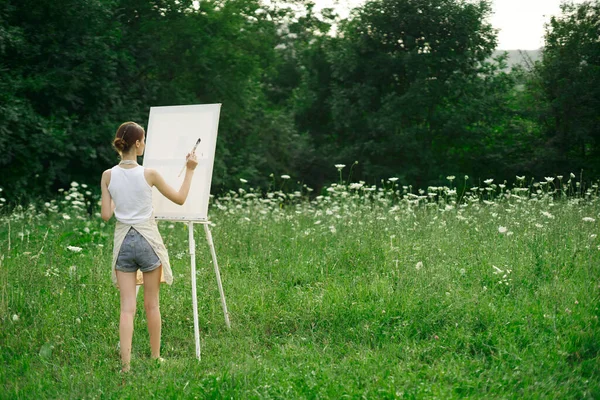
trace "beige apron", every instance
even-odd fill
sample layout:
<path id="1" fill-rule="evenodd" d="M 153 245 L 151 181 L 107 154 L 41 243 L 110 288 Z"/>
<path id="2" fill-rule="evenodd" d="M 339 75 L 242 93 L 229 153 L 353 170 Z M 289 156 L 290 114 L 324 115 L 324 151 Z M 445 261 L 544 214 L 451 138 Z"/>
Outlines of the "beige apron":
<path id="1" fill-rule="evenodd" d="M 162 264 L 161 283 L 172 285 L 173 277 L 169 261 L 169 257 L 161 236 L 154 216 L 153 216 L 146 221 L 141 223 L 131 225 L 122 223 L 117 220 L 115 228 L 112 267 L 112 280 L 114 285 L 118 287 L 116 272 L 116 263 L 121 246 L 128 231 L 132 227 L 142 235 L 148 242 L 155 252 Z M 139 270 L 137 270 L 136 285 L 143 285 L 143 273 Z"/>

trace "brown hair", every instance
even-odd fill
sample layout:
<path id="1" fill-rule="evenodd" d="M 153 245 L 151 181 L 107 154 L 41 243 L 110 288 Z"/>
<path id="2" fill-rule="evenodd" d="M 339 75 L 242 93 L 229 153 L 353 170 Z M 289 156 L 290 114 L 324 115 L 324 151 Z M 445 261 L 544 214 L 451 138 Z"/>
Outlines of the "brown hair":
<path id="1" fill-rule="evenodd" d="M 126 122 L 121 124 L 117 130 L 115 137 L 113 141 L 113 147 L 120 153 L 125 153 L 129 151 L 132 146 L 134 146 L 137 140 L 142 140 L 145 134 L 144 129 L 138 124 L 134 122 Z"/>

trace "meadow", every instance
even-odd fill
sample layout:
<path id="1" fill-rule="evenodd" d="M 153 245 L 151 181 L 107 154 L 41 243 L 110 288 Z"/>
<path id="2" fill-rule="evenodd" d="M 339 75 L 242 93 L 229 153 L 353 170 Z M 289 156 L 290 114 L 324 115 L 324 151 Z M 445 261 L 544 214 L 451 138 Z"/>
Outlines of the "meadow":
<path id="1" fill-rule="evenodd" d="M 196 226 L 198 296 L 202 359 L 195 358 L 187 227 L 182 223 L 160 222 L 160 229 L 169 252 L 175 277 L 173 285 L 161 288 L 161 309 L 163 320 L 162 365 L 150 360 L 150 350 L 140 292 L 134 334 L 131 373 L 120 374 L 118 343 L 119 297 L 109 278 L 114 220 L 104 223 L 92 208 L 98 201 L 85 185 L 74 183 L 55 201 L 1 211 L 0 236 L 0 399 L 58 398 L 313 398 L 399 398 L 600 399 L 600 227 L 600 202 L 597 183 L 586 188 L 575 175 L 537 180 L 518 176 L 515 185 L 490 181 L 472 183 L 465 177 L 449 177 L 446 186 L 413 189 L 392 178 L 376 186 L 346 182 L 330 185 L 318 197 L 306 187 L 278 177 L 273 190 L 261 194 L 242 179 L 240 189 L 212 198 L 209 215 L 232 325 L 230 331 L 225 325 L 211 259 L 201 226 Z M 455 190 L 457 178 L 465 182 L 467 190 Z"/>

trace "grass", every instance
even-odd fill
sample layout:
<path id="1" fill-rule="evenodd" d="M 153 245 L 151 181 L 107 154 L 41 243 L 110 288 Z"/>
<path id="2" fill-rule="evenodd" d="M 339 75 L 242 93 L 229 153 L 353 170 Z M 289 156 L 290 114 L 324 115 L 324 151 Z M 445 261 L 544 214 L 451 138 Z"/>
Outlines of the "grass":
<path id="1" fill-rule="evenodd" d="M 252 190 L 233 192 L 214 201 L 211 210 L 212 229 L 233 329 L 226 329 L 210 255 L 201 226 L 196 228 L 199 306 L 202 360 L 195 359 L 187 228 L 184 224 L 160 223 L 175 275 L 175 284 L 161 288 L 161 308 L 163 320 L 162 365 L 151 361 L 141 293 L 135 324 L 131 374 L 119 375 L 118 334 L 119 297 L 110 280 L 113 225 L 84 213 L 86 197 L 76 185 L 64 193 L 65 199 L 41 207 L 6 211 L 0 226 L 0 398 L 404 398 L 600 398 L 600 276 L 599 199 L 595 188 L 563 195 L 547 184 L 509 190 L 492 184 L 472 189 L 459 199 L 450 188 L 431 188 L 418 195 L 389 183 L 382 189 L 333 185 L 327 196 L 308 201 L 304 192 L 293 194 L 277 192 L 262 196 Z M 80 252 L 68 250 L 68 245 L 82 248 Z"/>

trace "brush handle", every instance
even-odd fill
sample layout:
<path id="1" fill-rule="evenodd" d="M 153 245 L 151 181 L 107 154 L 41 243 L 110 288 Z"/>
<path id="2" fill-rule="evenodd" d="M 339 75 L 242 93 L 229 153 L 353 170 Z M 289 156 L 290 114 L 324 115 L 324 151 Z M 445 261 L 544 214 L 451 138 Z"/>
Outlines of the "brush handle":
<path id="1" fill-rule="evenodd" d="M 179 172 L 178 176 L 179 178 L 185 169 L 185 164 L 180 171 L 180 174 Z"/>

